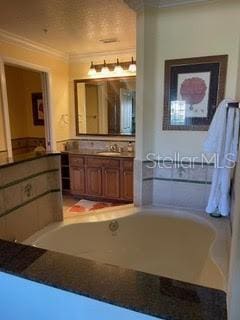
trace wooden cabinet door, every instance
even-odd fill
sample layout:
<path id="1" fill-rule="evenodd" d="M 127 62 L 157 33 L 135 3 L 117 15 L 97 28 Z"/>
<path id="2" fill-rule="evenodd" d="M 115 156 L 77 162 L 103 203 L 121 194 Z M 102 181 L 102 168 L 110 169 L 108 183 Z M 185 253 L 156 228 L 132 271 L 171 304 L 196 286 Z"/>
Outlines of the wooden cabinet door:
<path id="1" fill-rule="evenodd" d="M 111 198 L 116 199 L 120 198 L 120 170 L 117 168 L 105 168 L 103 172 L 103 196 L 106 198 Z"/>
<path id="2" fill-rule="evenodd" d="M 132 201 L 133 199 L 133 172 L 132 170 L 128 170 L 124 169 L 122 173 L 121 193 L 121 197 L 122 199 Z"/>
<path id="3" fill-rule="evenodd" d="M 97 167 L 90 167 L 86 168 L 86 193 L 89 195 L 98 196 L 102 196 L 102 169 Z"/>
<path id="4" fill-rule="evenodd" d="M 78 167 L 70 167 L 70 175 L 71 189 L 72 193 L 79 194 L 84 194 L 85 192 L 85 172 L 84 168 Z"/>

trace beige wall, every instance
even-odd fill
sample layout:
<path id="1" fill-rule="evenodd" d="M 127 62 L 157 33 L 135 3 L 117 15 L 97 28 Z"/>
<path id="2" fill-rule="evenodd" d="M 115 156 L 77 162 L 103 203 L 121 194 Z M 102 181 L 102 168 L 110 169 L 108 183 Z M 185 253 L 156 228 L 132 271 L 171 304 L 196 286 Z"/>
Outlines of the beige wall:
<path id="1" fill-rule="evenodd" d="M 45 137 L 45 133 L 44 126 L 35 126 L 33 122 L 32 103 L 32 93 L 37 92 L 42 92 L 41 76 L 40 72 L 35 72 L 30 70 L 18 68 L 13 66 L 5 65 L 5 73 L 7 86 L 7 90 L 9 111 L 10 122 L 11 128 L 11 135 L 12 139 L 18 138 L 29 137 Z"/>
<path id="2" fill-rule="evenodd" d="M 62 115 L 69 115 L 69 67 L 68 62 L 62 59 L 52 55 L 22 48 L 23 47 L 17 46 L 0 40 L 0 56 L 5 56 L 9 58 L 16 59 L 27 63 L 34 64 L 38 65 L 44 68 L 48 68 L 51 74 L 52 78 L 53 119 L 54 128 L 53 128 L 56 140 L 62 140 L 70 138 L 69 125 L 60 119 Z"/>
<path id="3" fill-rule="evenodd" d="M 201 155 L 203 141 L 206 136 L 206 132 L 200 132 L 162 131 L 163 106 L 164 84 L 164 62 L 168 59 L 186 58 L 202 56 L 228 54 L 229 58 L 226 91 L 226 96 L 234 99 L 237 94 L 237 81 L 239 61 L 240 16 L 240 2 L 236 0 L 232 0 L 226 1 L 222 0 L 206 4 L 172 8 L 161 9 L 147 9 L 138 16 L 138 24 L 137 28 L 140 35 L 137 41 L 137 59 L 142 65 L 138 66 L 138 100 L 137 107 L 141 112 L 138 116 L 138 128 L 137 157 L 141 159 L 149 152 L 158 152 L 162 155 L 171 155 L 176 151 L 184 155 Z"/>
<path id="4" fill-rule="evenodd" d="M 27 119 L 26 113 L 27 111 L 25 107 L 23 84 L 23 79 L 22 72 L 17 72 L 17 70 L 6 66 L 5 70 L 7 86 L 7 90 L 9 109 L 9 116 L 11 128 L 11 135 L 13 139 L 15 138 L 27 136 L 27 123 L 26 119 Z"/>

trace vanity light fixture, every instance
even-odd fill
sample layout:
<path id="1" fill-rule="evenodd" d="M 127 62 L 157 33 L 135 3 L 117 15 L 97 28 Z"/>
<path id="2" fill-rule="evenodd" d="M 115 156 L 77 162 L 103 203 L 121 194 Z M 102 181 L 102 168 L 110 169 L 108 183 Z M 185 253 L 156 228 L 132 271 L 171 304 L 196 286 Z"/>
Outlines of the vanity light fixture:
<path id="1" fill-rule="evenodd" d="M 88 72 L 88 75 L 91 76 L 95 76 L 97 72 L 94 66 L 93 62 L 91 62 L 90 68 Z"/>
<path id="2" fill-rule="evenodd" d="M 121 74 L 123 71 L 123 69 L 119 62 L 119 60 L 117 57 L 117 62 L 114 69 L 114 73 L 119 74 Z"/>
<path id="3" fill-rule="evenodd" d="M 122 76 L 125 72 L 136 73 L 136 61 L 132 56 L 131 61 L 123 62 L 119 62 L 119 60 L 117 57 L 117 62 L 115 63 L 116 64 L 112 63 L 107 64 L 105 59 L 103 64 L 100 64 L 94 65 L 92 61 L 88 72 L 88 76 L 92 77 L 97 76 L 97 74 L 104 76 L 108 76 L 113 73 L 118 76 Z"/>
<path id="4" fill-rule="evenodd" d="M 104 75 L 108 75 L 110 71 L 107 65 L 105 60 L 104 59 L 104 64 L 101 70 L 101 73 Z"/>
<path id="5" fill-rule="evenodd" d="M 135 73 L 136 71 L 136 63 L 133 58 L 132 56 L 131 64 L 129 66 L 129 70 L 128 68 L 129 72 Z"/>

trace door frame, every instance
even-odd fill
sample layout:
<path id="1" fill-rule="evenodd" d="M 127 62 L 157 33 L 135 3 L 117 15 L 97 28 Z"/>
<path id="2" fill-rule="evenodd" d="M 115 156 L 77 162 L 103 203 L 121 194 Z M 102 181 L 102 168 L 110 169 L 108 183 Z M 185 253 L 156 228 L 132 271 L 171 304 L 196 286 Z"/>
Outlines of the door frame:
<path id="1" fill-rule="evenodd" d="M 53 110 L 52 87 L 52 74 L 49 68 L 39 65 L 26 62 L 27 61 L 20 60 L 6 56 L 0 56 L 0 83 L 2 94 L 3 110 L 4 116 L 3 114 L 5 129 L 5 135 L 8 158 L 11 159 L 13 158 L 12 149 L 11 136 L 11 132 L 9 114 L 9 110 L 7 94 L 6 80 L 4 66 L 5 64 L 9 64 L 17 67 L 21 67 L 32 70 L 41 72 L 42 87 L 43 89 L 43 96 L 46 102 L 45 107 L 45 128 L 46 148 L 48 152 L 56 151 L 56 142 L 53 123 Z"/>

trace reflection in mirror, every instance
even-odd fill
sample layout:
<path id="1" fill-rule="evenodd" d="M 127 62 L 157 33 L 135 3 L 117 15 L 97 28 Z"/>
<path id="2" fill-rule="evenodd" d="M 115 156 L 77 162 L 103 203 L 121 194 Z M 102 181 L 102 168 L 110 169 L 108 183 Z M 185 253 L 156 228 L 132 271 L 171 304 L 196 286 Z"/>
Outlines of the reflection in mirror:
<path id="1" fill-rule="evenodd" d="M 136 82 L 135 77 L 125 77 L 123 78 L 112 78 L 89 80 L 75 80 L 75 99 L 76 121 L 77 135 L 83 134 L 102 135 L 135 135 L 135 120 L 136 98 Z"/>

